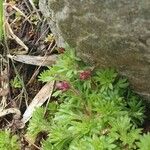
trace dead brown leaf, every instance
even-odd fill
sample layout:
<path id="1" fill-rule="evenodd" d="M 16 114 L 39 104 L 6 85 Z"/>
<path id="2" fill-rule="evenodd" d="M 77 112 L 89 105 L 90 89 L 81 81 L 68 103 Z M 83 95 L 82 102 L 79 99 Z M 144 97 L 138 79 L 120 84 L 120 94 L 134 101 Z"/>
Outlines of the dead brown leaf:
<path id="1" fill-rule="evenodd" d="M 44 56 L 46 57 L 38 56 L 23 55 L 14 55 L 16 56 L 11 55 L 7 55 L 7 57 L 16 61 L 21 62 L 27 64 L 35 65 L 40 66 L 49 66 L 53 65 L 56 61 L 58 56 L 56 55 Z"/>
<path id="2" fill-rule="evenodd" d="M 24 124 L 29 121 L 29 120 L 32 116 L 32 115 L 36 108 L 37 108 L 43 105 L 43 104 L 47 99 L 51 97 L 53 90 L 54 85 L 54 81 L 52 81 L 50 82 L 45 84 L 37 94 L 32 101 L 24 113 L 23 116 L 22 120 L 23 124 Z"/>

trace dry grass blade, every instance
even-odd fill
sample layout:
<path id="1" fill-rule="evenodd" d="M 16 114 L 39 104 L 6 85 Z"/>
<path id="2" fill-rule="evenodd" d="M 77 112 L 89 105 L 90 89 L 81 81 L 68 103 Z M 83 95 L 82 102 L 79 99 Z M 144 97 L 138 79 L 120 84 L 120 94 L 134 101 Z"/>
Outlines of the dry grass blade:
<path id="1" fill-rule="evenodd" d="M 7 30 L 8 28 L 9 33 L 12 37 L 15 41 L 16 40 L 17 43 L 25 49 L 25 53 L 28 53 L 28 48 L 22 41 L 22 40 L 17 37 L 12 30 L 8 22 L 6 20 L 5 22 Z"/>
<path id="2" fill-rule="evenodd" d="M 22 55 L 14 55 L 16 56 L 11 55 L 7 55 L 7 57 L 16 61 L 21 62 L 27 64 L 29 64 L 39 66 L 49 66 L 53 65 L 56 61 L 57 59 L 57 55 L 45 56 L 46 57 L 36 56 Z"/>
<path id="3" fill-rule="evenodd" d="M 5 6 L 10 6 L 11 7 L 22 15 L 25 19 L 26 20 L 31 24 L 33 23 L 29 20 L 29 16 L 28 18 L 24 13 L 25 12 L 23 12 L 18 8 L 16 6 L 9 3 L 4 3 Z"/>
<path id="4" fill-rule="evenodd" d="M 0 117 L 3 117 L 9 114 L 15 114 L 16 118 L 20 118 L 21 114 L 20 110 L 19 110 L 16 108 L 12 108 L 4 109 L 4 111 L 1 107 L 0 110 Z"/>
<path id="5" fill-rule="evenodd" d="M 0 96 L 6 96 L 8 94 L 9 90 L 8 89 L 4 89 L 0 88 Z"/>
<path id="6" fill-rule="evenodd" d="M 0 80 L 1 89 L 0 93 L 2 94 L 0 94 L 2 97 L 0 104 L 1 107 L 4 108 L 6 107 L 7 103 L 7 95 L 9 91 L 9 82 L 7 77 L 8 73 L 8 71 L 6 67 L 4 70 L 2 68 L 4 67 L 3 58 L 1 58 L 0 61 L 0 75 L 2 78 L 0 79 L 4 78 L 2 79 L 4 80 Z"/>
<path id="7" fill-rule="evenodd" d="M 24 124 L 29 121 L 29 120 L 32 116 L 33 113 L 36 108 L 42 106 L 45 101 L 49 98 L 51 97 L 53 90 L 54 85 L 54 81 L 51 82 L 47 83 L 42 87 L 42 88 L 37 94 L 32 101 L 28 107 L 23 115 L 22 122 Z"/>
<path id="8" fill-rule="evenodd" d="M 37 15 L 39 19 L 40 21 L 41 19 L 41 18 L 36 7 L 35 6 L 33 2 L 33 0 L 29 0 L 30 3 Z"/>

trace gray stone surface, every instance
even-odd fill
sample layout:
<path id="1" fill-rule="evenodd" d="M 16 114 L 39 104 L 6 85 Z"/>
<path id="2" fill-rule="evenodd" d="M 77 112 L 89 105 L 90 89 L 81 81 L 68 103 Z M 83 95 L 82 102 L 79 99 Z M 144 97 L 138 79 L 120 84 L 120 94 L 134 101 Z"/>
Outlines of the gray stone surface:
<path id="1" fill-rule="evenodd" d="M 150 0 L 40 0 L 40 8 L 43 13 L 47 18 L 50 24 L 52 32 L 55 34 L 58 46 L 64 46 L 65 41 L 72 47 L 76 48 L 77 53 L 81 58 L 87 62 L 99 64 L 100 67 L 113 67 L 117 68 L 120 73 L 127 76 L 129 79 L 133 88 L 139 93 L 145 97 L 150 99 Z"/>

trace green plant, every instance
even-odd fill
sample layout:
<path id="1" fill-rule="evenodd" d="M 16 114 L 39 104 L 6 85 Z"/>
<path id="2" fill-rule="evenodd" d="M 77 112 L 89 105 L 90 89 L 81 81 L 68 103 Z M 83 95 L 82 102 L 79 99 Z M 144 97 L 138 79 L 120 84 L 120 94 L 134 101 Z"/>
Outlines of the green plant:
<path id="1" fill-rule="evenodd" d="M 44 108 L 40 108 L 36 110 L 33 114 L 32 120 L 30 121 L 30 125 L 27 130 L 27 134 L 28 138 L 32 139 L 34 141 L 36 137 L 39 133 L 43 131 L 44 132 L 49 131 L 49 124 L 44 117 Z"/>
<path id="2" fill-rule="evenodd" d="M 140 137 L 140 142 L 137 143 L 138 147 L 139 145 L 139 150 L 149 150 L 150 146 L 150 133 L 146 134 L 144 134 L 144 135 Z"/>
<path id="3" fill-rule="evenodd" d="M 33 114 L 32 118 L 30 122 L 30 124 L 27 130 L 27 134 L 26 134 L 29 139 L 33 141 L 34 141 L 37 135 L 41 132 L 49 132 L 50 128 L 50 124 L 52 117 L 53 114 L 57 108 L 57 105 L 54 101 L 52 104 L 51 102 L 48 106 L 47 111 L 49 114 L 47 118 L 45 115 L 45 108 L 43 107 L 36 109 Z"/>
<path id="4" fill-rule="evenodd" d="M 4 33 L 4 28 L 3 24 L 4 20 L 4 16 L 3 12 L 4 14 L 3 9 L 4 9 L 3 6 L 4 1 L 2 0 L 0 2 L 0 41 L 4 40 L 3 39 Z"/>
<path id="5" fill-rule="evenodd" d="M 12 150 L 10 149 L 15 150 L 20 150 L 20 143 L 18 141 L 18 137 L 15 135 L 11 135 L 9 131 L 5 130 L 7 131 L 0 131 L 0 150 Z"/>
<path id="6" fill-rule="evenodd" d="M 33 3 L 37 6 L 38 6 L 39 0 L 33 0 Z"/>
<path id="7" fill-rule="evenodd" d="M 43 119 L 43 111 L 37 110 L 38 113 L 35 112 L 29 124 L 28 131 L 29 133 L 33 134 L 33 132 L 37 134 L 42 131 L 46 131 L 48 134 L 48 139 L 42 142 L 42 149 L 45 150 L 129 150 L 140 148 L 140 144 L 137 144 L 137 141 L 142 144 L 142 139 L 140 142 L 141 133 L 141 129 L 137 126 L 141 126 L 144 120 L 144 110 L 145 108 L 141 100 L 134 94 L 129 90 L 127 79 L 122 78 L 118 76 L 114 69 L 94 70 L 93 71 L 93 67 L 87 67 L 76 57 L 75 52 L 71 49 L 60 55 L 60 57 L 56 64 L 49 68 L 45 71 L 40 74 L 39 79 L 40 81 L 47 82 L 54 80 L 56 81 L 55 91 L 53 94 L 53 96 L 57 97 L 59 105 L 57 105 L 56 109 L 49 109 L 48 113 L 50 117 L 49 120 L 45 118 L 46 122 Z M 40 124 L 39 120 L 45 124 L 47 124 L 47 128 L 41 126 L 40 129 L 33 127 Z"/>
<path id="8" fill-rule="evenodd" d="M 39 77 L 39 81 L 46 82 L 53 80 L 62 81 L 67 79 L 68 80 L 73 79 L 77 74 L 78 67 L 77 62 L 78 61 L 80 61 L 80 59 L 78 59 L 75 55 L 75 54 L 74 50 L 69 50 L 71 51 L 67 51 L 66 50 L 65 55 L 61 54 L 58 59 L 56 65 L 55 65 L 51 67 L 50 66 L 48 70 L 43 71 Z"/>
<path id="9" fill-rule="evenodd" d="M 20 77 L 16 76 L 15 75 L 14 79 L 11 80 L 10 83 L 12 87 L 17 88 L 22 88 L 22 83 Z"/>

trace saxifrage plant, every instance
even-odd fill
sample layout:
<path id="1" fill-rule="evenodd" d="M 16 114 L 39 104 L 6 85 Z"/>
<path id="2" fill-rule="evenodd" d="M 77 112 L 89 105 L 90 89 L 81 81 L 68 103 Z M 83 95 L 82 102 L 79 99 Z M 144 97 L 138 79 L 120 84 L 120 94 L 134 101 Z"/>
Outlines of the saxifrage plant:
<path id="1" fill-rule="evenodd" d="M 77 58 L 74 51 L 69 49 L 63 54 L 61 54 L 59 59 L 56 64 L 50 67 L 39 76 L 39 81 L 48 82 L 54 80 L 56 81 L 55 91 L 52 96 L 57 97 L 57 101 L 50 103 L 46 115 L 44 115 L 44 108 L 40 108 L 35 111 L 28 128 L 27 135 L 31 138 L 35 139 L 38 133 L 46 131 L 49 137 L 42 141 L 42 149 L 45 150 L 127 150 L 138 149 L 145 150 L 141 148 L 146 142 L 145 147 L 150 141 L 150 136 L 149 134 L 142 136 L 142 129 L 137 127 L 141 126 L 145 118 L 144 113 L 145 108 L 143 102 L 129 89 L 127 79 L 118 76 L 114 69 L 105 69 L 97 70 L 93 67 L 87 67 Z"/>

